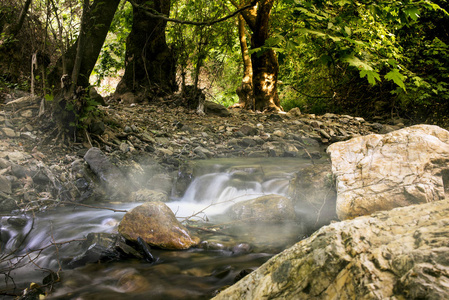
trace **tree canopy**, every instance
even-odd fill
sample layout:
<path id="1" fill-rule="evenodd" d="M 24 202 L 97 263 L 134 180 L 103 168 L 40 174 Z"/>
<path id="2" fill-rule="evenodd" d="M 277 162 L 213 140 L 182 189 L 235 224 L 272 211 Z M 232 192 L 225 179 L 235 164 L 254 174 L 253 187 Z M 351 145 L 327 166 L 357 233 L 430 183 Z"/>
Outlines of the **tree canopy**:
<path id="1" fill-rule="evenodd" d="M 9 88 L 33 89 L 51 99 L 57 94 L 62 76 L 67 73 L 75 84 L 83 89 L 99 85 L 104 78 L 120 76 L 121 81 L 117 88 L 116 97 L 128 92 L 136 95 L 133 101 L 150 101 L 162 96 L 185 91 L 189 85 L 193 86 L 195 98 L 202 91 L 208 99 L 228 106 L 240 102 L 242 108 L 264 111 L 283 110 L 299 107 L 305 112 L 316 113 L 334 112 L 355 114 L 369 118 L 402 117 L 414 122 L 449 124 L 445 112 L 449 110 L 448 30 L 447 0 L 393 1 L 344 0 L 334 1 L 310 0 L 237 0 L 211 2 L 202 0 L 143 1 L 139 0 L 106 2 L 102 0 L 5 0 L 0 5 L 0 79 L 3 91 Z M 82 93 L 74 96 L 65 96 L 65 107 L 74 110 L 74 119 L 80 118 L 89 102 L 79 100 L 89 94 Z M 33 58 L 38 66 L 29 72 Z M 116 87 L 109 87 L 107 92 L 114 92 Z M 77 87 L 72 87 L 71 94 L 75 93 Z"/>

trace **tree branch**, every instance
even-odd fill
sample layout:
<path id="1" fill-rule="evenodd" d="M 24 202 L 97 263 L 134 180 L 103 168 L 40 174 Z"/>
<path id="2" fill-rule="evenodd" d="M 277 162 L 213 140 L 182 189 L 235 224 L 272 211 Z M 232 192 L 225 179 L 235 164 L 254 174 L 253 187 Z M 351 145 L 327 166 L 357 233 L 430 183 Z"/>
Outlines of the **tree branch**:
<path id="1" fill-rule="evenodd" d="M 182 20 L 170 18 L 164 15 L 155 13 L 150 9 L 136 3 L 132 0 L 127 0 L 135 7 L 144 10 L 146 15 L 151 16 L 149 17 L 160 19 L 169 22 L 191 25 L 200 26 L 210 26 L 215 24 L 226 20 L 231 18 L 245 10 L 250 8 L 256 5 L 260 0 L 252 0 L 249 4 L 238 9 L 232 13 L 226 16 L 219 19 L 199 22 L 197 21 Z"/>
<path id="2" fill-rule="evenodd" d="M 21 11 L 18 22 L 11 33 L 13 37 L 17 35 L 17 34 L 21 29 L 23 25 L 25 18 L 30 6 L 31 2 L 31 0 L 27 0 L 24 5 Z"/>

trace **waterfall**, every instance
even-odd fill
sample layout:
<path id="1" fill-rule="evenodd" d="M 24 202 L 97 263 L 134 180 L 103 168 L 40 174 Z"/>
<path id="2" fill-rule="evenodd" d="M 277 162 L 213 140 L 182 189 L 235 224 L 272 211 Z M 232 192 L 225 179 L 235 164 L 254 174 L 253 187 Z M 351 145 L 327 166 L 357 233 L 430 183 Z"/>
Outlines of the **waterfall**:
<path id="1" fill-rule="evenodd" d="M 276 194 L 285 195 L 287 190 L 289 181 L 287 173 L 282 177 L 265 180 L 257 180 L 257 178 L 243 180 L 239 178 L 240 173 L 230 170 L 229 171 L 205 174 L 196 178 L 189 186 L 182 198 L 168 204 L 178 217 L 187 217 L 199 211 L 202 211 L 209 216 L 211 216 L 222 213 L 233 204 L 242 201 L 252 199 L 269 194 Z"/>

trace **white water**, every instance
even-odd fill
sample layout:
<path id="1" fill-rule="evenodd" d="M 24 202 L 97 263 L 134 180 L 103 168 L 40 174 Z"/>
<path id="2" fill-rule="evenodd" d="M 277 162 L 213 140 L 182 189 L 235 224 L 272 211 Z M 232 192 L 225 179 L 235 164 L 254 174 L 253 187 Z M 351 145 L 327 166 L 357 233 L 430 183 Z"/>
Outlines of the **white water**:
<path id="1" fill-rule="evenodd" d="M 285 195 L 288 187 L 288 179 L 284 178 L 272 179 L 260 182 L 256 181 L 247 181 L 235 180 L 233 172 L 224 172 L 222 173 L 214 173 L 203 175 L 195 179 L 190 185 L 181 199 L 168 203 L 167 204 L 179 218 L 184 218 L 201 211 L 201 216 L 214 216 L 225 212 L 227 208 L 238 202 L 255 198 L 269 194 L 276 194 Z"/>
<path id="2" fill-rule="evenodd" d="M 267 179 L 259 173 L 235 168 L 230 167 L 220 172 L 211 173 L 199 176 L 190 184 L 183 197 L 179 199 L 175 199 L 167 204 L 180 219 L 194 215 L 198 218 L 204 220 L 222 214 L 233 204 L 244 200 L 252 199 L 269 194 L 275 194 L 286 195 L 292 170 L 299 170 L 298 165 L 289 164 L 284 161 L 284 165 L 278 162 L 274 164 L 278 172 L 271 172 Z M 25 254 L 55 243 L 84 239 L 90 232 L 103 232 L 114 233 L 124 213 L 103 209 L 95 209 L 80 207 L 65 207 L 32 216 L 27 216 L 28 222 L 23 229 L 15 229 L 3 218 L 0 224 L 0 229 L 7 232 L 11 237 L 6 244 L 2 244 L 3 254 L 19 248 L 18 254 Z M 79 241 L 58 246 L 58 250 L 53 246 L 42 252 L 39 258 L 35 261 L 36 265 L 29 265 L 17 269 L 9 274 L 14 278 L 16 283 L 33 281 L 38 282 L 47 274 L 35 266 L 57 270 L 61 258 L 76 255 L 80 250 Z M 128 203 L 119 205 L 105 204 L 98 205 L 116 209 L 129 210 L 142 203 Z M 286 170 L 285 164 L 290 170 Z M 29 231 L 28 237 L 24 239 Z M 5 267 L 4 263 L 0 268 Z"/>

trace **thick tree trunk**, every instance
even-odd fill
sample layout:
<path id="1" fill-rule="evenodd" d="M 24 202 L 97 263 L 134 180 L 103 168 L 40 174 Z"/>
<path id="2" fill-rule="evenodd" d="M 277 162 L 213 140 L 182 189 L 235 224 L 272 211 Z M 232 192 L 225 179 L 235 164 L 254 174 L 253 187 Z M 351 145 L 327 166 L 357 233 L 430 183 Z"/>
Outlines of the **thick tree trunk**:
<path id="1" fill-rule="evenodd" d="M 281 110 L 280 103 L 277 91 L 278 63 L 276 53 L 271 48 L 261 52 L 256 52 L 251 55 L 253 74 L 253 88 L 255 100 L 255 109 L 262 111 L 277 111 Z M 269 23 L 271 11 L 275 0 L 262 0 L 259 4 L 257 12 L 256 21 L 252 36 L 252 49 L 264 46 L 265 43 L 269 36 Z"/>
<path id="2" fill-rule="evenodd" d="M 149 95 L 161 95 L 170 94 L 177 89 L 175 73 L 176 71 L 175 60 L 171 51 L 167 45 L 165 35 L 166 21 L 147 16 L 144 11 L 135 6 L 133 7 L 133 24 L 131 32 L 127 39 L 125 63 L 126 61 L 125 73 L 121 81 L 117 87 L 116 94 L 120 95 L 131 91 L 135 94 L 140 94 L 145 97 Z M 155 11 L 164 15 L 169 15 L 170 5 L 170 1 L 166 0 L 155 0 L 151 1 L 143 0 L 136 0 L 135 3 Z"/>
<path id="3" fill-rule="evenodd" d="M 120 1 L 121 0 L 110 0 L 106 1 L 102 0 L 95 0 L 93 4 L 90 7 L 86 17 L 85 30 L 78 39 L 84 39 L 86 42 L 82 50 L 82 54 L 80 58 L 81 63 L 77 80 L 77 85 L 85 88 L 89 86 L 89 78 L 95 65 L 109 29 L 111 23 Z M 77 49 L 78 41 L 69 48 L 65 54 L 66 72 L 71 76 L 73 71 L 77 54 Z M 61 78 L 64 74 L 63 69 L 63 64 L 62 59 L 59 59 L 56 66 L 52 71 L 48 77 L 50 86 L 59 87 Z"/>
<path id="4" fill-rule="evenodd" d="M 55 99 L 50 109 L 47 113 L 51 114 L 55 121 L 58 129 L 58 137 L 63 140 L 76 139 L 76 130 L 81 118 L 89 116 L 85 109 L 88 105 L 82 91 L 89 86 L 89 77 L 95 65 L 115 13 L 121 0 L 96 0 L 88 8 L 89 0 L 84 0 L 82 21 L 81 28 L 77 42 L 70 47 L 58 61 L 48 77 L 49 84 L 54 87 Z M 83 121 L 84 125 L 91 120 L 87 119 Z M 60 84 L 64 81 L 64 87 Z M 65 56 L 65 60 L 61 59 Z"/>
<path id="5" fill-rule="evenodd" d="M 239 104 L 242 108 L 251 110 L 255 109 L 253 91 L 252 81 L 253 75 L 251 59 L 248 49 L 247 42 L 245 26 L 245 22 L 243 16 L 239 14 L 238 19 L 238 30 L 242 56 L 243 62 L 243 76 L 241 85 L 236 92 L 239 97 Z"/>
<path id="6" fill-rule="evenodd" d="M 251 55 L 252 69 L 253 74 L 252 83 L 254 102 L 255 102 L 254 109 L 262 111 L 281 111 L 277 90 L 278 62 L 276 54 L 272 49 L 268 49 L 263 52 L 256 52 Z M 251 40 L 251 45 L 253 49 L 264 46 L 269 36 L 269 23 L 272 8 L 275 0 L 261 0 L 257 5 L 250 9 L 244 10 L 241 14 L 252 31 Z M 235 0 L 231 0 L 232 4 L 237 7 L 241 6 Z"/>

